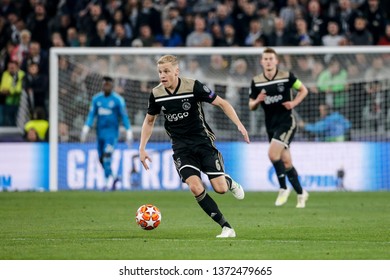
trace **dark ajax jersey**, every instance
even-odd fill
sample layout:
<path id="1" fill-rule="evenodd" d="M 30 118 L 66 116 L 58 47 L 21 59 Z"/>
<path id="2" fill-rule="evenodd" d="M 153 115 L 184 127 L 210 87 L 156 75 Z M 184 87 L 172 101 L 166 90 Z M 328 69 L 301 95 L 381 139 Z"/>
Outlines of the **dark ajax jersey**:
<path id="1" fill-rule="evenodd" d="M 273 130 L 277 127 L 282 126 L 287 126 L 291 127 L 295 121 L 291 110 L 286 109 L 282 104 L 287 101 L 292 101 L 293 99 L 291 88 L 292 88 L 297 79 L 292 72 L 282 71 L 278 69 L 275 76 L 271 79 L 267 79 L 263 73 L 254 77 L 252 80 L 249 95 L 251 99 L 255 99 L 263 90 L 267 96 L 264 102 L 260 103 L 264 111 L 266 127 L 268 131 Z"/>
<path id="2" fill-rule="evenodd" d="M 202 102 L 212 103 L 215 99 L 218 96 L 206 86 L 197 80 L 186 78 L 179 78 L 179 84 L 173 93 L 170 93 L 161 83 L 153 89 L 149 99 L 148 114 L 153 115 L 157 115 L 162 111 L 164 115 L 165 119 L 164 125 L 167 133 L 172 141 L 172 147 L 174 151 L 182 148 L 187 149 L 195 145 L 204 144 L 209 144 L 214 145 L 215 135 L 209 126 L 206 122 L 204 112 L 202 106 Z"/>

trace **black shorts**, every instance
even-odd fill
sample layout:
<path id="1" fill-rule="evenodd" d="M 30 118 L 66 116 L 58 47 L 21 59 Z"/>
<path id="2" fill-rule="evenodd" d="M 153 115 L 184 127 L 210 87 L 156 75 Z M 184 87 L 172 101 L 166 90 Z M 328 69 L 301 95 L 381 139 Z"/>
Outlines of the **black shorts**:
<path id="1" fill-rule="evenodd" d="M 269 141 L 270 143 L 273 138 L 277 141 L 282 143 L 287 149 L 294 137 L 297 127 L 295 126 L 279 126 L 278 128 L 271 130 L 267 130 L 267 132 Z"/>
<path id="2" fill-rule="evenodd" d="M 223 158 L 220 152 L 214 147 L 210 145 L 198 145 L 185 150 L 176 151 L 173 155 L 173 159 L 177 170 L 183 182 L 190 176 L 195 175 L 201 178 L 201 172 L 205 173 L 209 179 L 215 178 L 225 174 Z"/>

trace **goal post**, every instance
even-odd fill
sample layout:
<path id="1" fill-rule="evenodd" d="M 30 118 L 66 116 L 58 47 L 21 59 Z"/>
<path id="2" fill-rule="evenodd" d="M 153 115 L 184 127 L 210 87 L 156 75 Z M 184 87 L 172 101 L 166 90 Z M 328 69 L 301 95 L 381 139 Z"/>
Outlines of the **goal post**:
<path id="1" fill-rule="evenodd" d="M 142 173 L 141 182 L 134 179 L 132 173 L 141 173 L 137 154 L 141 125 L 146 112 L 147 102 L 151 89 L 159 83 L 156 62 L 161 55 L 170 54 L 179 56 L 181 75 L 198 79 L 232 104 L 248 130 L 253 142 L 249 148 L 242 143 L 241 136 L 221 110 L 204 104 L 207 120 L 217 135 L 220 146 L 227 151 L 224 155 L 226 162 L 232 161 L 233 172 L 245 180 L 249 177 L 247 163 L 258 160 L 263 164 L 269 164 L 266 152 L 267 142 L 262 111 L 248 112 L 248 90 L 253 76 L 261 72 L 259 61 L 263 48 L 50 48 L 50 157 L 50 190 L 73 189 L 99 189 L 102 181 L 100 166 L 96 163 L 95 138 L 92 130 L 86 143 L 79 143 L 79 135 L 88 110 L 92 95 L 101 90 L 101 77 L 106 74 L 114 77 L 116 90 L 125 98 L 135 135 L 134 147 L 128 151 L 121 142 L 114 156 L 113 169 L 120 170 L 123 180 L 123 190 L 139 189 L 175 189 L 183 187 L 179 181 L 172 164 L 169 140 L 163 127 L 163 117 L 159 117 L 149 146 L 154 150 L 159 169 L 154 172 Z M 304 151 L 316 153 L 321 162 L 307 153 L 307 161 L 328 168 L 330 160 L 335 160 L 338 169 L 331 175 L 301 164 L 308 172 L 303 171 L 302 179 L 319 190 L 335 189 L 339 179 L 337 171 L 347 166 L 354 170 L 349 172 L 361 173 L 366 168 L 370 169 L 370 178 L 378 182 L 375 188 L 380 189 L 388 182 L 388 167 L 379 153 L 386 150 L 390 133 L 389 91 L 390 87 L 390 47 L 281 47 L 275 48 L 279 56 L 280 68 L 294 73 L 310 90 L 309 96 L 295 110 L 299 119 L 307 123 L 316 121 L 319 117 L 318 105 L 322 102 L 329 104 L 348 118 L 352 125 L 347 143 L 326 143 L 301 129 L 296 134 L 293 146 L 299 147 L 297 153 L 304 153 L 297 158 L 305 159 Z M 378 144 L 375 149 L 380 161 L 381 172 L 377 174 L 366 165 L 367 142 Z M 258 190 L 272 190 L 272 169 L 268 165 L 262 171 L 258 166 L 250 173 L 263 172 L 269 186 Z M 346 163 L 342 157 L 328 155 L 330 150 L 359 154 Z M 358 190 L 364 190 L 366 182 L 363 175 L 350 183 Z M 340 69 L 331 69 L 334 60 Z M 326 71 L 336 71 L 326 77 Z M 371 105 L 379 110 L 374 112 Z M 361 161 L 360 166 L 353 161 Z M 254 185 L 248 189 L 256 190 Z"/>

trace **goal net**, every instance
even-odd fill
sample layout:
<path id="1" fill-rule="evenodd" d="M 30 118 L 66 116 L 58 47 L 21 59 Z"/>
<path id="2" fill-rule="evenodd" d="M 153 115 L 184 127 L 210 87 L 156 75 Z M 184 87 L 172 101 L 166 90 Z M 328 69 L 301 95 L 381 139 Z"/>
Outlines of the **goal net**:
<path id="1" fill-rule="evenodd" d="M 163 127 L 164 116 L 159 116 L 148 148 L 153 150 L 152 157 L 156 156 L 155 171 L 147 173 L 142 171 L 137 155 L 141 127 L 147 108 L 149 95 L 153 87 L 159 84 L 156 61 L 162 54 L 175 54 L 180 60 L 180 76 L 198 79 L 232 104 L 249 133 L 252 141 L 250 149 L 245 146 L 234 125 L 221 110 L 208 104 L 203 105 L 207 121 L 216 134 L 225 159 L 234 174 L 245 181 L 250 176 L 249 189 L 262 190 L 261 182 L 255 176 L 262 173 L 270 186 L 275 183 L 266 152 L 268 141 L 264 125 L 264 116 L 261 108 L 251 113 L 248 109 L 248 96 L 251 79 L 262 71 L 259 62 L 262 48 L 152 48 L 148 49 L 136 48 L 52 48 L 51 52 L 50 119 L 50 156 L 51 162 L 50 183 L 52 190 L 63 189 L 100 189 L 103 184 L 102 171 L 97 159 L 94 130 L 90 131 L 87 143 L 80 144 L 79 136 L 87 114 L 92 96 L 101 90 L 101 79 L 105 74 L 115 78 L 115 90 L 124 97 L 136 139 L 131 150 L 120 143 L 114 154 L 113 167 L 122 177 L 122 189 L 175 189 L 183 187 L 172 164 L 169 139 Z M 349 185 L 357 190 L 365 188 L 367 174 L 362 171 L 368 167 L 372 179 L 378 182 L 375 188 L 382 188 L 388 181 L 387 167 L 381 151 L 389 147 L 375 146 L 378 156 L 375 160 L 383 172 L 372 171 L 373 166 L 366 162 L 367 144 L 386 144 L 390 136 L 390 68 L 390 49 L 383 47 L 308 48 L 276 48 L 279 55 L 279 68 L 291 71 L 306 85 L 310 92 L 308 97 L 294 110 L 299 123 L 314 123 L 320 119 L 319 104 L 328 104 L 333 111 L 340 113 L 351 122 L 351 129 L 346 132 L 345 142 L 329 143 L 319 135 L 301 128 L 296 133 L 291 150 L 299 155 L 294 158 L 295 164 L 300 166 L 301 179 L 310 187 L 325 190 L 343 187 L 343 171 L 347 179 L 359 173 L 358 180 L 350 181 Z M 258 161 L 265 167 L 251 166 Z M 323 174 L 320 169 L 333 169 Z M 317 171 L 311 169 L 314 164 Z M 267 191 L 273 187 L 264 187 Z"/>

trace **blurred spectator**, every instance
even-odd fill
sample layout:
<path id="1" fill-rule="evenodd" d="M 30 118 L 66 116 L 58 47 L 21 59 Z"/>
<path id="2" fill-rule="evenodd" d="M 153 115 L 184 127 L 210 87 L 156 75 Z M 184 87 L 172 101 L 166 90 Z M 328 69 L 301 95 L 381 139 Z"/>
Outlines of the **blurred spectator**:
<path id="1" fill-rule="evenodd" d="M 9 31 L 10 39 L 17 44 L 20 42 L 20 33 L 24 28 L 25 30 L 26 26 L 23 20 L 15 13 L 9 13 L 7 17 L 8 23 L 9 23 L 8 27 Z"/>
<path id="2" fill-rule="evenodd" d="M 284 21 L 281 17 L 276 17 L 275 20 L 274 28 L 275 28 L 274 32 L 271 33 L 269 37 L 269 45 L 272 46 L 288 46 L 291 44 L 290 41 L 290 37 L 289 32 L 286 32 L 285 27 Z"/>
<path id="3" fill-rule="evenodd" d="M 348 38 L 348 39 L 351 45 L 359 45 L 357 46 L 366 45 L 372 45 L 373 43 L 373 37 L 369 30 L 367 28 L 367 23 L 366 19 L 362 16 L 358 16 L 355 18 L 354 25 L 354 32 L 353 30 Z"/>
<path id="4" fill-rule="evenodd" d="M 111 21 L 109 24 L 108 31 L 109 29 L 108 33 L 111 34 L 114 32 L 116 23 L 117 24 L 122 24 L 124 28 L 125 32 L 125 37 L 131 41 L 131 40 L 133 37 L 133 30 L 129 23 L 124 19 L 123 11 L 121 9 L 117 9 L 114 13 Z"/>
<path id="5" fill-rule="evenodd" d="M 233 18 L 232 18 L 230 9 L 229 9 L 228 5 L 219 3 L 216 7 L 216 17 L 214 23 L 219 25 L 221 30 L 224 30 L 224 27 L 229 24 L 232 25 L 234 22 Z"/>
<path id="6" fill-rule="evenodd" d="M 301 127 L 307 132 L 314 134 L 315 138 L 315 141 L 336 142 L 340 142 L 350 140 L 349 133 L 351 126 L 351 122 L 338 112 L 332 111 L 328 104 L 321 104 L 319 107 L 320 116 L 320 120 L 314 123 L 308 123 L 300 122 L 299 125 Z"/>
<path id="7" fill-rule="evenodd" d="M 195 57 L 190 57 L 186 63 L 185 67 L 182 67 L 181 75 L 184 77 L 195 77 L 199 80 L 203 80 L 206 78 L 205 77 L 204 73 L 199 64 L 199 62 L 197 58 Z"/>
<path id="8" fill-rule="evenodd" d="M 385 96 L 385 93 L 382 88 L 380 81 L 374 81 L 368 83 L 368 88 L 367 92 L 365 105 L 363 109 L 362 116 L 363 127 L 364 127 L 366 131 L 371 131 L 384 132 L 385 128 L 386 114 L 387 112 Z"/>
<path id="9" fill-rule="evenodd" d="M 122 6 L 124 20 L 129 23 L 130 26 L 133 32 L 132 37 L 133 38 L 137 37 L 138 35 L 140 23 L 140 13 L 141 5 L 140 1 L 136 0 L 126 0 L 122 2 L 125 2 Z"/>
<path id="10" fill-rule="evenodd" d="M 314 46 L 318 46 L 322 45 L 322 38 L 326 33 L 327 27 L 327 23 L 328 19 L 327 18 L 321 11 L 319 0 L 310 0 L 308 3 L 308 11 L 305 18 L 308 28 L 308 32 L 312 40 Z"/>
<path id="11" fill-rule="evenodd" d="M 259 18 L 264 34 L 268 37 L 274 31 L 275 19 L 275 15 L 274 13 L 270 13 L 269 4 L 259 3 L 258 6 L 258 14 Z"/>
<path id="12" fill-rule="evenodd" d="M 322 45 L 327 46 L 337 46 L 344 45 L 346 44 L 346 40 L 345 36 L 341 35 L 339 31 L 339 26 L 337 22 L 335 21 L 329 21 L 327 25 L 327 34 L 322 37 Z"/>
<path id="13" fill-rule="evenodd" d="M 346 90 L 348 74 L 346 70 L 342 68 L 338 59 L 333 57 L 330 61 L 326 69 L 321 72 L 318 78 L 317 83 L 318 88 L 321 94 L 325 95 L 325 103 L 336 110 L 341 112 L 343 115 L 345 111 L 348 99 L 348 94 L 347 96 Z"/>
<path id="14" fill-rule="evenodd" d="M 16 8 L 13 2 L 14 1 L 8 0 L 1 0 L 1 4 L 0 15 L 3 16 L 7 17 L 10 13 L 14 13 L 16 12 Z"/>
<path id="15" fill-rule="evenodd" d="M 156 41 L 160 42 L 162 46 L 167 47 L 175 47 L 182 46 L 183 44 L 182 40 L 180 35 L 174 31 L 174 27 L 170 19 L 164 19 L 162 23 L 162 33 L 156 35 Z"/>
<path id="16" fill-rule="evenodd" d="M 287 2 L 286 6 L 282 7 L 279 15 L 283 20 L 287 29 L 287 31 L 291 31 L 295 29 L 296 23 L 296 19 L 301 17 L 304 13 L 304 8 L 299 4 L 298 0 L 287 0 Z"/>
<path id="17" fill-rule="evenodd" d="M 131 41 L 130 39 L 126 37 L 126 31 L 124 25 L 120 23 L 116 23 L 114 26 L 114 35 L 112 39 L 111 38 L 110 46 L 119 47 L 128 47 L 131 45 Z"/>
<path id="18" fill-rule="evenodd" d="M 110 37 L 107 33 L 107 21 L 104 19 L 100 19 L 97 21 L 96 28 L 96 34 L 95 36 L 91 38 L 90 45 L 90 46 L 95 47 L 105 47 L 110 46 L 111 41 Z"/>
<path id="19" fill-rule="evenodd" d="M 354 23 L 355 19 L 358 14 L 358 12 L 357 11 L 352 9 L 350 0 L 338 0 L 338 5 L 337 10 L 333 18 L 338 19 L 340 22 L 341 30 L 341 34 L 348 36 L 355 30 L 354 27 Z"/>
<path id="20" fill-rule="evenodd" d="M 385 45 L 390 45 L 390 23 L 387 23 L 385 30 L 385 34 L 379 38 L 378 45 L 387 46 Z"/>
<path id="21" fill-rule="evenodd" d="M 307 23 L 304 19 L 300 18 L 299 18 L 295 20 L 296 31 L 291 38 L 291 45 L 296 46 L 311 46 L 313 43 L 311 38 L 309 35 L 307 27 Z"/>
<path id="22" fill-rule="evenodd" d="M 19 65 L 20 64 L 24 63 L 23 62 L 28 56 L 31 40 L 31 33 L 29 30 L 25 29 L 20 33 L 20 42 L 17 48 L 17 53 Z"/>
<path id="23" fill-rule="evenodd" d="M 50 46 L 49 32 L 49 28 L 48 26 L 49 20 L 46 14 L 46 10 L 44 5 L 41 3 L 36 4 L 36 5 L 34 9 L 34 13 L 29 16 L 26 23 L 27 23 L 27 27 L 31 32 L 32 36 L 32 40 L 35 41 L 39 42 L 40 46 L 43 50 L 47 50 Z"/>
<path id="24" fill-rule="evenodd" d="M 9 24 L 6 19 L 5 17 L 0 15 L 0 51 L 4 49 L 7 44 L 10 40 L 10 35 Z"/>
<path id="25" fill-rule="evenodd" d="M 246 37 L 244 42 L 245 46 L 254 46 L 255 40 L 261 38 L 263 41 L 265 46 L 266 45 L 268 44 L 268 41 L 266 35 L 263 33 L 262 28 L 260 21 L 260 19 L 256 17 L 254 17 L 250 22 L 249 27 L 249 31 Z"/>
<path id="26" fill-rule="evenodd" d="M 138 39 L 142 42 L 142 46 L 145 47 L 150 47 L 154 45 L 155 39 L 153 35 L 152 30 L 150 26 L 145 24 L 141 24 L 139 30 L 139 36 L 136 38 Z"/>
<path id="27" fill-rule="evenodd" d="M 358 129 L 362 128 L 362 117 L 361 117 L 366 100 L 365 90 L 364 73 L 361 72 L 356 64 L 351 63 L 347 66 L 348 78 L 348 91 L 350 103 L 353 106 L 350 111 L 348 115 L 349 119 L 353 121 L 352 124 L 353 128 L 357 128 Z"/>
<path id="28" fill-rule="evenodd" d="M 51 25 L 51 33 L 58 32 L 61 36 L 63 41 L 66 42 L 67 36 L 68 31 L 70 28 L 75 26 L 75 24 L 72 19 L 71 15 L 67 13 L 61 13 L 55 18 L 54 19 L 52 24 Z"/>
<path id="29" fill-rule="evenodd" d="M 189 47 L 209 47 L 213 45 L 213 41 L 212 37 L 210 33 L 206 31 L 206 25 L 205 18 L 199 15 L 197 15 L 194 20 L 194 31 L 189 34 L 186 40 L 186 46 Z"/>
<path id="30" fill-rule="evenodd" d="M 139 14 L 140 26 L 149 26 L 151 30 L 151 34 L 155 35 L 161 33 L 161 13 L 154 6 L 153 0 L 142 0 L 142 7 Z M 141 27 L 140 28 L 139 30 L 141 31 Z"/>
<path id="31" fill-rule="evenodd" d="M 76 28 L 74 27 L 69 27 L 71 28 L 67 29 L 66 39 L 65 41 L 67 46 L 72 47 L 78 47 L 80 46 L 78 38 L 78 32 Z"/>
<path id="32" fill-rule="evenodd" d="M 49 123 L 46 118 L 45 110 L 41 107 L 37 107 L 34 111 L 32 120 L 29 121 L 25 124 L 24 129 L 24 134 L 25 132 L 24 138 L 29 142 L 47 142 L 48 140 L 48 134 Z"/>
<path id="33" fill-rule="evenodd" d="M 27 58 L 23 61 L 22 66 L 22 70 L 27 71 L 27 68 L 29 64 L 33 62 L 38 64 L 41 73 L 48 75 L 48 71 L 49 65 L 47 52 L 41 49 L 40 44 L 40 43 L 36 41 L 32 41 L 30 44 L 29 52 Z"/>
<path id="34" fill-rule="evenodd" d="M 372 44 L 376 45 L 378 42 L 380 37 L 384 35 L 386 26 L 386 18 L 384 13 L 382 9 L 380 9 L 380 0 L 368 0 L 367 3 L 367 7 L 363 12 L 364 17 L 367 21 L 367 27 L 368 31 L 372 34 L 373 39 Z"/>
<path id="35" fill-rule="evenodd" d="M 78 46 L 81 47 L 86 47 L 90 46 L 89 38 L 88 37 L 87 33 L 81 31 L 81 32 L 78 33 L 78 37 L 77 38 L 78 42 Z"/>
<path id="36" fill-rule="evenodd" d="M 8 63 L 7 70 L 3 72 L 1 77 L 0 92 L 0 125 L 7 126 L 16 126 L 16 116 L 18 109 L 21 95 L 23 87 L 23 80 L 25 76 L 25 72 L 19 69 L 18 61 L 9 61 Z"/>
<path id="37" fill-rule="evenodd" d="M 103 19 L 105 19 L 104 15 L 103 15 L 101 6 L 94 1 L 92 1 L 84 8 L 86 9 L 81 10 L 78 17 L 76 17 L 77 21 L 77 26 L 78 30 L 79 30 L 86 33 L 88 38 L 92 39 L 98 36 L 97 25 L 98 27 L 98 22 Z"/>
<path id="38" fill-rule="evenodd" d="M 40 73 L 39 70 L 39 65 L 35 63 L 31 63 L 28 67 L 28 71 L 25 77 L 23 87 L 29 96 L 30 106 L 33 109 L 38 107 L 45 108 L 46 106 L 45 102 L 48 96 L 48 81 L 47 76 Z"/>
<path id="39" fill-rule="evenodd" d="M 181 40 L 184 42 L 186 37 L 191 31 L 188 29 L 183 17 L 181 16 L 178 8 L 176 4 L 172 4 L 171 6 L 170 4 L 168 11 L 167 16 L 166 18 L 170 20 L 173 26 L 174 33 L 175 32 L 176 32 L 181 36 Z"/>
<path id="40" fill-rule="evenodd" d="M 236 36 L 236 32 L 233 25 L 229 24 L 226 24 L 224 27 L 224 42 L 225 46 L 233 46 L 238 47 L 239 45 L 239 43 Z"/>
<path id="41" fill-rule="evenodd" d="M 256 13 L 257 9 L 255 1 L 248 1 L 242 0 L 244 1 L 239 1 L 240 9 L 235 13 L 237 13 L 235 23 L 235 27 L 237 39 L 241 47 L 245 45 L 245 39 L 247 35 L 249 32 L 250 21 L 257 16 Z"/>
<path id="42" fill-rule="evenodd" d="M 108 17 L 113 18 L 114 18 L 115 12 L 119 10 L 122 4 L 121 2 L 123 2 L 120 0 L 107 0 L 103 2 L 105 2 L 104 9 Z"/>
<path id="43" fill-rule="evenodd" d="M 51 35 L 51 47 L 65 47 L 65 44 L 60 33 L 58 32 L 53 32 Z"/>
<path id="44" fill-rule="evenodd" d="M 390 76 L 390 69 L 386 64 L 385 66 L 384 60 L 382 56 L 378 55 L 378 56 L 373 57 L 371 61 L 371 65 L 365 70 L 364 79 L 367 82 L 375 80 L 380 81 L 381 85 L 382 83 L 381 89 L 386 91 L 390 89 L 390 85 L 388 81 L 388 80 Z M 370 89 L 369 90 L 369 85 L 367 85 L 366 89 L 367 93 Z"/>

